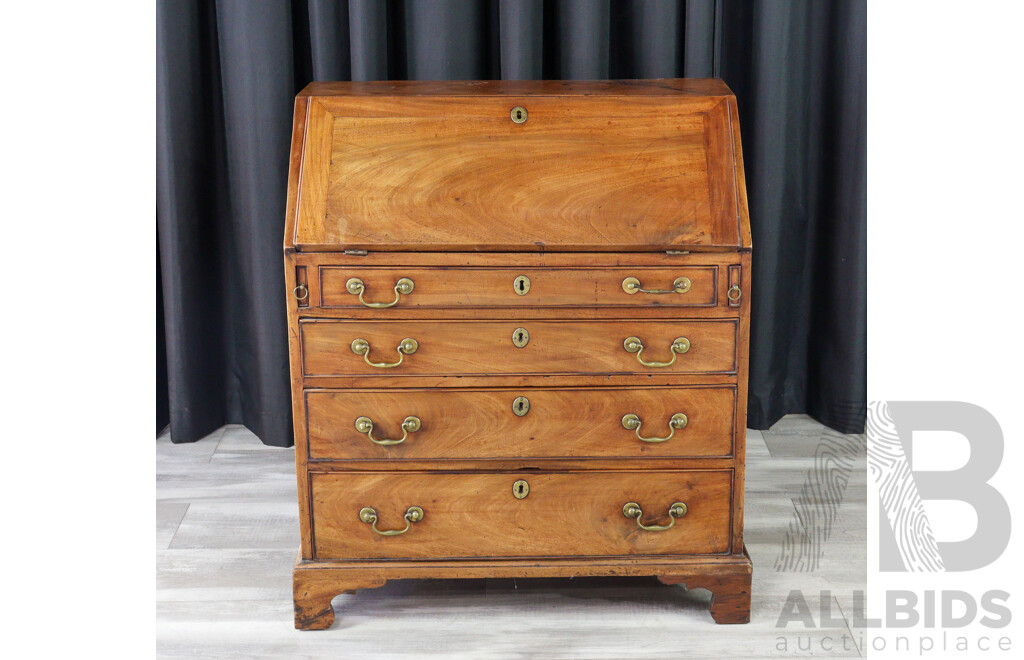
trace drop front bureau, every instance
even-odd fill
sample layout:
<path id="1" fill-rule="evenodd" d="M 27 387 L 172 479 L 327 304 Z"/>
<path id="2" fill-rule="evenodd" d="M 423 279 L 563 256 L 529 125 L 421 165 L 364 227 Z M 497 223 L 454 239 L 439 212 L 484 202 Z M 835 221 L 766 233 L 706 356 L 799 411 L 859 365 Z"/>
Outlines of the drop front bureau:
<path id="1" fill-rule="evenodd" d="M 395 579 L 508 577 L 645 576 L 712 592 L 711 617 L 723 624 L 749 621 L 751 564 L 743 545 L 744 464 L 751 281 L 751 245 L 736 100 L 720 79 L 588 82 L 429 82 L 313 83 L 296 97 L 284 244 L 301 547 L 294 573 L 295 626 L 322 630 L 333 623 L 332 597 Z"/>

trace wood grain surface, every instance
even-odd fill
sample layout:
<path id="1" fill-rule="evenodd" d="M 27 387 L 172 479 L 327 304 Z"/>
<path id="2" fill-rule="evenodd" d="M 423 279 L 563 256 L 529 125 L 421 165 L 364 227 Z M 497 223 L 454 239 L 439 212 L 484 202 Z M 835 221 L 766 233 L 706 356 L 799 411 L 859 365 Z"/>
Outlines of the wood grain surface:
<path id="1" fill-rule="evenodd" d="M 413 460 L 536 457 L 619 457 L 623 458 L 722 457 L 732 454 L 735 390 L 734 386 L 615 389 L 551 389 L 453 390 L 449 389 L 308 391 L 306 395 L 310 459 Z M 411 414 L 420 419 L 422 427 L 399 445 L 379 446 L 357 430 L 354 421 L 363 415 L 374 421 L 374 438 L 402 438 L 401 421 Z M 688 425 L 674 432 L 670 440 L 660 443 L 643 442 L 621 424 L 623 415 L 634 413 L 643 421 L 639 432 L 645 437 L 666 437 L 670 434 L 669 419 L 678 412 L 687 415 Z M 528 401 L 525 415 L 517 416 L 514 402 L 522 396 Z"/>
<path id="2" fill-rule="evenodd" d="M 744 175 L 734 155 L 737 129 L 729 96 L 693 96 L 659 87 L 654 95 L 633 94 L 627 104 L 613 96 L 586 93 L 573 96 L 536 95 L 525 98 L 486 95 L 404 94 L 396 87 L 392 98 L 339 94 L 310 97 L 295 246 L 307 250 L 338 249 L 460 251 L 653 251 L 698 246 L 736 249 L 747 245 L 746 206 L 738 180 Z M 508 116 L 513 106 L 526 106 L 528 121 L 517 125 Z"/>
<path id="3" fill-rule="evenodd" d="M 305 320 L 300 322 L 304 371 L 307 376 L 354 375 L 397 376 L 419 374 L 432 375 L 455 374 L 690 373 L 730 373 L 735 371 L 737 362 L 736 347 L 738 324 L 734 321 L 664 320 L 638 322 L 629 320 L 577 322 L 550 320 L 517 323 L 513 321 L 375 321 Z M 362 356 L 352 353 L 351 344 L 358 337 L 370 343 L 369 361 L 380 363 L 396 363 L 400 357 L 397 348 L 404 338 L 414 338 L 420 345 L 414 354 L 407 355 L 399 367 L 381 369 L 368 365 Z M 690 348 L 667 367 L 642 366 L 635 353 L 626 352 L 622 342 L 630 336 L 639 337 L 644 346 L 641 356 L 645 361 L 669 362 L 672 358 L 671 346 L 677 337 L 689 338 Z M 530 334 L 528 344 L 520 349 L 511 341 L 521 326 Z"/>
<path id="4" fill-rule="evenodd" d="M 391 303 L 395 298 L 394 288 L 401 277 L 413 280 L 415 287 L 412 293 L 402 296 L 393 309 L 416 308 L 549 307 L 617 306 L 630 308 L 643 307 L 709 307 L 717 304 L 717 266 L 699 267 L 678 267 L 672 268 L 541 269 L 525 268 L 478 269 L 464 268 L 369 268 L 321 267 L 320 272 L 321 307 L 364 309 L 358 297 L 347 291 L 346 284 L 350 278 L 359 278 L 365 285 L 364 301 L 374 303 Z M 669 293 L 626 293 L 622 283 L 629 277 L 636 278 L 645 290 L 671 291 Z M 689 279 L 689 290 L 677 294 L 673 283 L 679 276 Z M 530 281 L 517 292 L 516 278 L 524 275 Z"/>
<path id="5" fill-rule="evenodd" d="M 500 557 L 689 554 L 725 553 L 729 552 L 731 470 L 701 471 L 666 472 L 494 473 L 311 473 L 311 487 L 317 559 Z M 645 531 L 621 512 L 624 504 L 635 501 L 644 509 L 643 524 L 669 524 L 668 508 L 676 501 L 686 503 L 690 510 L 667 531 Z M 423 508 L 424 518 L 400 536 L 380 536 L 357 516 L 363 506 L 376 509 L 381 530 L 402 529 L 406 510 L 413 505 Z M 513 484 L 521 478 L 529 482 L 529 494 L 524 500 L 513 497 Z"/>
<path id="6" fill-rule="evenodd" d="M 749 337 L 751 241 L 736 100 L 721 80 L 655 80 L 651 81 L 553 81 L 314 83 L 296 97 L 284 242 L 301 547 L 293 582 L 296 627 L 321 630 L 332 622 L 331 596 L 414 577 L 645 575 L 713 590 L 712 615 L 719 622 L 745 622 L 750 610 L 750 561 L 743 551 L 746 407 Z M 684 500 L 691 510 L 666 531 L 645 531 L 621 512 L 627 500 L 641 504 L 644 524 L 667 524 L 671 502 Z M 411 505 L 423 507 L 426 517 L 398 536 L 380 536 L 357 516 L 364 505 L 378 510 L 380 529 L 400 529 Z M 375 439 L 400 438 L 403 419 L 415 415 L 421 426 L 400 444 L 381 446 L 354 427 L 356 417 L 370 417 Z M 689 422 L 664 443 L 645 443 L 621 423 L 625 413 L 638 415 L 643 437 L 667 437 L 671 415 L 682 412 Z M 368 307 L 346 289 L 353 276 L 363 280 L 365 302 L 391 303 L 400 277 L 415 281 L 414 289 L 385 310 Z M 356 338 L 369 343 L 368 361 L 394 364 L 405 337 L 420 342 L 395 368 L 370 365 L 350 348 Z M 634 276 L 642 289 L 670 290 L 682 275 L 691 281 L 686 293 L 625 293 L 622 280 Z M 626 337 L 638 337 L 645 347 L 640 356 L 622 348 Z M 531 483 L 527 498 L 511 496 L 516 478 Z M 516 416 L 512 403 L 520 396 L 530 399 L 530 412 Z M 677 355 L 670 349 L 677 336 L 689 340 L 689 351 Z M 513 122 L 509 112 L 525 107 L 524 122 Z M 529 290 L 515 287 L 518 276 L 529 277 Z M 290 292 L 303 283 L 301 302 Z"/>

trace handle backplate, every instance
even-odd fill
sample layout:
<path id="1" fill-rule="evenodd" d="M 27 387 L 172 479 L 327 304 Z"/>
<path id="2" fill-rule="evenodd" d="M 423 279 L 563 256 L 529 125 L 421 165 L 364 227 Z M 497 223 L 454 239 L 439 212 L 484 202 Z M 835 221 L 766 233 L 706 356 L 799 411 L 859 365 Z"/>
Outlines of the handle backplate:
<path id="1" fill-rule="evenodd" d="M 352 352 L 363 357 L 365 362 L 370 366 L 377 368 L 393 368 L 403 364 L 405 355 L 410 355 L 416 352 L 418 348 L 418 343 L 415 339 L 409 338 L 403 339 L 398 346 L 397 350 L 400 356 L 398 361 L 393 363 L 378 362 L 374 362 L 369 359 L 370 345 L 368 341 L 361 338 L 356 338 L 350 345 Z"/>
<path id="2" fill-rule="evenodd" d="M 673 342 L 670 348 L 672 355 L 671 360 L 667 362 L 647 361 L 642 358 L 642 351 L 644 348 L 642 341 L 636 337 L 628 337 L 623 341 L 623 346 L 626 351 L 630 353 L 635 353 L 639 363 L 648 367 L 668 367 L 675 363 L 676 359 L 679 354 L 683 354 L 689 351 L 691 346 L 690 341 L 685 337 L 677 337 Z"/>
<path id="3" fill-rule="evenodd" d="M 425 514 L 422 508 L 418 506 L 410 506 L 404 516 L 406 523 L 405 528 L 398 530 L 381 530 L 377 528 L 378 515 L 375 509 L 371 507 L 365 507 L 360 510 L 358 515 L 361 522 L 372 525 L 373 531 L 382 536 L 394 536 L 404 534 L 410 529 L 411 525 L 424 519 Z"/>
<path id="4" fill-rule="evenodd" d="M 672 289 L 644 289 L 641 284 L 638 278 L 630 276 L 624 279 L 622 283 L 622 288 L 625 293 L 632 295 L 637 293 L 656 294 L 683 294 L 688 292 L 692 285 L 690 279 L 686 277 L 679 277 L 674 280 Z"/>
<path id="5" fill-rule="evenodd" d="M 403 277 L 398 280 L 393 289 L 395 293 L 395 299 L 390 302 L 368 302 L 364 299 L 363 295 L 366 289 L 365 283 L 359 278 L 350 278 L 346 283 L 346 290 L 353 295 L 358 295 L 359 302 L 368 308 L 388 308 L 396 305 L 399 301 L 402 295 L 408 295 L 412 293 L 415 287 L 413 280 Z"/>
<path id="6" fill-rule="evenodd" d="M 623 516 L 630 519 L 635 519 L 638 526 L 643 530 L 656 532 L 665 531 L 673 527 L 677 519 L 686 515 L 688 508 L 686 504 L 682 502 L 676 502 L 671 505 L 668 512 L 671 522 L 667 525 L 646 525 L 641 522 L 643 512 L 639 504 L 635 502 L 627 502 L 622 509 Z"/>
<path id="7" fill-rule="evenodd" d="M 621 423 L 624 428 L 628 430 L 634 430 L 638 439 L 644 442 L 653 443 L 660 443 L 670 440 L 674 435 L 675 431 L 686 427 L 688 423 L 688 417 L 683 413 L 676 413 L 669 419 L 670 434 L 665 437 L 645 437 L 640 434 L 640 430 L 642 423 L 641 419 L 635 414 L 631 413 L 622 416 Z"/>
<path id="8" fill-rule="evenodd" d="M 366 434 L 370 441 L 377 445 L 386 446 L 401 444 L 408 438 L 409 434 L 419 431 L 421 427 L 421 422 L 419 418 L 415 416 L 409 416 L 404 419 L 402 424 L 403 434 L 400 439 L 378 439 L 373 436 L 373 430 L 374 426 L 373 422 L 369 417 L 361 416 L 355 420 L 355 427 L 358 432 Z"/>

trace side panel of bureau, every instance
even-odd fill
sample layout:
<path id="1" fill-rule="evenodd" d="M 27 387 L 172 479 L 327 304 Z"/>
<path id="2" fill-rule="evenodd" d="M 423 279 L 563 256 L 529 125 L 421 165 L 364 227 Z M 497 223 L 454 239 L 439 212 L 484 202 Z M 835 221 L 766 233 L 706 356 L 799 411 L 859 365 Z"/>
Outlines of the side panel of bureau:
<path id="1" fill-rule="evenodd" d="M 730 507 L 733 473 L 730 469 L 651 472 L 503 473 L 315 473 L 311 474 L 316 555 L 318 559 L 579 556 L 728 553 L 730 548 Z M 403 529 L 408 507 L 421 506 L 424 517 L 399 536 L 382 536 L 358 516 L 363 507 L 372 507 L 378 515 L 377 525 L 382 532 Z M 641 523 L 673 527 L 660 532 L 641 529 L 636 520 L 623 516 L 623 506 L 635 501 L 642 509 Z M 529 483 L 528 496 L 516 500 L 512 486 L 521 478 Z M 684 502 L 689 510 L 676 520 L 667 514 L 674 502 Z"/>

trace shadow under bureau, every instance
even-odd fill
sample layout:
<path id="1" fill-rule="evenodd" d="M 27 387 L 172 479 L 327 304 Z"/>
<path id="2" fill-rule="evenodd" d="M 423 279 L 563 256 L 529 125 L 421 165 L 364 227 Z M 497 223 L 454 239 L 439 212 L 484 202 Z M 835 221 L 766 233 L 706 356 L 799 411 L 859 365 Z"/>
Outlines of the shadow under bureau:
<path id="1" fill-rule="evenodd" d="M 744 450 L 747 389 L 751 244 L 735 97 L 719 79 L 588 82 L 427 82 L 313 83 L 296 97 L 284 245 L 297 474 L 302 542 L 294 574 L 295 625 L 302 629 L 327 629 L 333 621 L 332 597 L 395 579 L 644 575 L 713 592 L 711 614 L 720 624 L 749 621 L 751 564 L 743 545 Z"/>

